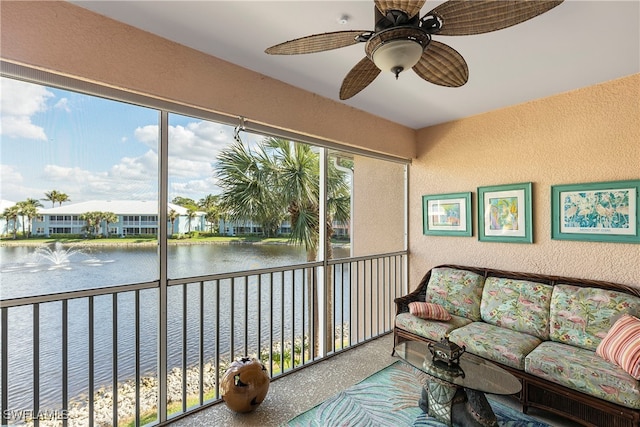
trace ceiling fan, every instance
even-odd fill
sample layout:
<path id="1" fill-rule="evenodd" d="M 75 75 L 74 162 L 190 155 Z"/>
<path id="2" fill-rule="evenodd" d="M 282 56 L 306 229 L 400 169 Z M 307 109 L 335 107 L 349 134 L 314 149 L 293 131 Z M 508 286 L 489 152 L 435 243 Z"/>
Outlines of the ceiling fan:
<path id="1" fill-rule="evenodd" d="M 456 50 L 445 44 L 431 39 L 433 35 L 453 36 L 480 34 L 498 30 L 524 22 L 546 12 L 560 4 L 563 0 L 552 1 L 540 0 L 450 0 L 436 7 L 420 18 L 419 12 L 427 0 L 375 0 L 375 31 L 361 30 L 339 31 L 312 35 L 280 43 L 264 50 L 267 54 L 286 55 L 314 53 L 364 43 L 366 56 L 352 68 L 344 79 L 340 91 L 340 99 L 344 100 L 352 97 L 369 85 L 381 71 L 391 71 L 397 78 L 401 72 L 411 68 L 424 80 L 441 86 L 456 87 L 464 85 L 468 79 L 468 68 L 465 60 Z"/>

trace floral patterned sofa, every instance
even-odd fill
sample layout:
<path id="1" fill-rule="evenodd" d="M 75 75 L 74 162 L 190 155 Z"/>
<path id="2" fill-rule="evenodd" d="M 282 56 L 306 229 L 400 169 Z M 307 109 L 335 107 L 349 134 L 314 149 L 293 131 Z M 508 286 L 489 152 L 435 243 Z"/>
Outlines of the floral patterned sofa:
<path id="1" fill-rule="evenodd" d="M 452 265 L 434 267 L 427 273 L 414 291 L 407 295 L 396 299 L 396 314 L 394 332 L 394 345 L 406 340 L 438 341 L 447 334 L 452 342 L 465 346 L 466 350 L 496 363 L 519 378 L 523 386 L 520 398 L 524 412 L 533 407 L 557 413 L 587 426 L 640 427 L 640 321 L 640 289 L 607 282 Z M 631 322 L 631 329 L 623 324 L 623 320 Z M 620 331 L 625 331 L 624 339 L 620 339 Z M 444 311 L 447 316 L 433 315 Z"/>

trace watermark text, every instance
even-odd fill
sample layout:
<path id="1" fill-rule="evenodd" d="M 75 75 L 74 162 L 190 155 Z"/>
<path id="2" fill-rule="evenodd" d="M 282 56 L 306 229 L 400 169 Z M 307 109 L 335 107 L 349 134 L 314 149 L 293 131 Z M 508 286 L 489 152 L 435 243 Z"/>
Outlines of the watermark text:
<path id="1" fill-rule="evenodd" d="M 17 410 L 11 409 L 7 409 L 2 412 L 2 417 L 4 420 L 8 420 L 28 422 L 35 420 L 64 420 L 68 419 L 69 411 L 67 410 L 37 410 L 39 411 L 21 409 Z"/>

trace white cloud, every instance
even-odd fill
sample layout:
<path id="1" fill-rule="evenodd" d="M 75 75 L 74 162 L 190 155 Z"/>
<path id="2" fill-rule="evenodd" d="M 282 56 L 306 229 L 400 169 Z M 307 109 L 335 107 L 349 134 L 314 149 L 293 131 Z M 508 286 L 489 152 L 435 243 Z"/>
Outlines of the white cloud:
<path id="1" fill-rule="evenodd" d="M 146 200 L 157 199 L 158 171 L 158 142 L 159 134 L 157 125 L 139 126 L 134 132 L 135 141 L 144 144 L 148 149 L 144 154 L 133 156 L 123 156 L 114 164 L 97 169 L 87 169 L 82 166 L 71 167 L 49 164 L 27 174 L 21 169 L 5 166 L 1 170 L 2 185 L 0 192 L 5 199 L 5 193 L 18 200 L 28 197 L 41 198 L 45 192 L 55 189 L 69 195 L 71 204 L 96 199 L 131 199 Z M 233 142 L 233 127 L 205 121 L 194 121 L 182 126 L 170 126 L 169 131 L 169 174 L 170 198 L 177 196 L 188 197 L 197 200 L 209 194 L 219 193 L 213 169 L 219 152 Z M 7 115 L 12 121 L 7 122 L 23 137 L 29 129 L 33 139 L 47 139 L 43 129 L 30 122 L 30 115 Z M 33 102 L 27 106 L 10 110 L 35 113 L 46 108 L 46 100 L 54 95 L 39 86 L 27 85 L 40 90 L 40 103 Z M 55 109 L 70 111 L 70 101 L 63 97 L 55 105 Z M 245 134 L 242 139 L 250 142 L 251 134 Z M 132 142 L 123 137 L 122 143 Z M 6 133 L 10 128 L 6 127 L 2 132 Z"/>
<path id="2" fill-rule="evenodd" d="M 54 108 L 63 110 L 64 111 L 70 114 L 71 110 L 69 106 L 69 103 L 67 98 L 62 98 L 55 104 Z"/>
<path id="3" fill-rule="evenodd" d="M 232 130 L 229 126 L 218 123 L 205 121 L 201 121 L 199 122 L 190 122 L 187 126 L 191 131 L 200 138 L 203 139 L 226 143 L 232 138 Z"/>
<path id="4" fill-rule="evenodd" d="M 216 180 L 213 178 L 206 178 L 208 179 L 190 180 L 192 181 L 182 182 L 170 183 L 169 200 L 176 196 L 179 196 L 192 198 L 196 201 L 208 194 L 219 194 L 219 187 L 216 186 Z"/>
<path id="5" fill-rule="evenodd" d="M 55 186 L 49 180 L 37 181 L 25 178 L 33 178 L 28 175 L 26 175 L 16 167 L 11 165 L 4 164 L 0 166 L 0 199 L 19 201 L 27 198 L 40 199 L 44 198 L 45 191 L 53 190 Z M 63 180 L 64 188 L 55 188 L 59 191 L 67 191 L 67 187 Z M 44 207 L 50 207 L 50 203 L 42 201 Z"/>
<path id="6" fill-rule="evenodd" d="M 205 179 L 213 174 L 213 166 L 221 149 L 229 145 L 232 140 L 233 129 L 228 126 L 214 122 L 201 121 L 189 123 L 185 126 L 169 126 L 169 171 L 170 177 L 190 178 L 197 177 L 204 177 Z M 158 125 L 147 125 L 136 129 L 134 133 L 136 139 L 157 151 L 158 137 Z"/>
<path id="7" fill-rule="evenodd" d="M 137 157 L 123 157 L 118 164 L 114 165 L 107 171 L 92 171 L 76 167 L 65 167 L 54 165 L 47 165 L 44 169 L 44 174 L 42 178 L 52 186 L 69 195 L 72 202 L 77 202 L 95 199 L 157 199 L 157 154 L 151 149 L 142 155 Z"/>
<path id="8" fill-rule="evenodd" d="M 125 157 L 121 159 L 119 164 L 115 165 L 111 168 L 110 175 L 116 180 L 157 180 L 157 169 L 158 155 L 152 150 L 148 150 L 144 155 L 137 157 Z"/>
<path id="9" fill-rule="evenodd" d="M 45 165 L 43 173 L 43 177 L 44 179 L 53 183 L 60 182 L 81 183 L 85 183 L 91 180 L 94 173 L 87 170 L 76 167 L 71 168 L 54 165 Z"/>
<path id="10" fill-rule="evenodd" d="M 153 149 L 157 150 L 158 144 L 159 133 L 159 129 L 158 125 L 147 125 L 145 126 L 136 128 L 134 132 L 134 136 L 141 142 Z"/>
<path id="11" fill-rule="evenodd" d="M 155 170 L 150 170 L 150 163 L 155 167 L 154 159 L 157 155 L 151 151 L 137 158 L 123 158 L 119 164 L 112 167 L 109 172 L 94 172 L 76 167 L 72 168 L 53 165 L 46 165 L 43 178 L 51 187 L 64 192 L 70 196 L 72 202 L 78 202 L 96 199 L 157 199 L 157 180 Z"/>
<path id="12" fill-rule="evenodd" d="M 180 125 L 169 127 L 169 157 L 176 158 L 203 161 L 204 158 L 208 161 L 215 161 L 217 155 L 220 150 L 231 143 L 232 139 L 233 129 L 228 126 L 218 123 L 203 121 L 189 123 L 185 126 Z M 141 142 L 149 146 L 153 149 L 157 149 L 158 139 L 158 125 L 148 125 L 146 126 L 137 128 L 134 133 L 135 137 Z"/>
<path id="13" fill-rule="evenodd" d="M 42 127 L 33 124 L 31 120 L 32 116 L 47 109 L 47 100 L 55 95 L 42 86 L 28 83 L 12 79 L 2 78 L 0 81 L 0 113 L 1 121 L 0 134 L 15 138 L 20 137 L 38 140 L 47 140 L 47 137 Z"/>
<path id="14" fill-rule="evenodd" d="M 47 140 L 47 137 L 43 128 L 35 125 L 31 121 L 30 117 L 26 116 L 18 116 L 2 115 L 0 119 L 0 134 L 5 135 L 11 138 L 25 138 L 37 140 Z"/>
<path id="15" fill-rule="evenodd" d="M 21 192 L 23 187 L 24 178 L 20 171 L 15 167 L 10 165 L 2 164 L 0 166 L 0 199 L 17 201 L 25 199 L 24 194 L 26 194 Z"/>
<path id="16" fill-rule="evenodd" d="M 17 168 L 13 166 L 4 164 L 0 164 L 0 183 L 5 184 L 9 182 L 23 182 L 23 176 Z"/>
<path id="17" fill-rule="evenodd" d="M 180 126 L 169 129 L 170 155 L 188 159 L 196 159 L 201 160 L 205 159 L 211 162 L 216 161 L 219 151 L 229 145 L 233 140 L 233 129 L 228 126 L 217 123 L 204 121 L 189 123 L 186 128 Z"/>
<path id="18" fill-rule="evenodd" d="M 29 116 L 39 112 L 46 111 L 47 107 L 46 103 L 48 98 L 55 96 L 52 92 L 48 91 L 45 87 L 12 79 L 2 78 L 0 81 L 0 88 L 2 95 L 0 106 L 2 114 L 15 115 L 25 115 Z"/>
<path id="19" fill-rule="evenodd" d="M 171 157 L 169 160 L 169 179 L 179 177 L 184 178 L 205 177 L 213 175 L 213 167 L 208 161 L 192 160 Z"/>

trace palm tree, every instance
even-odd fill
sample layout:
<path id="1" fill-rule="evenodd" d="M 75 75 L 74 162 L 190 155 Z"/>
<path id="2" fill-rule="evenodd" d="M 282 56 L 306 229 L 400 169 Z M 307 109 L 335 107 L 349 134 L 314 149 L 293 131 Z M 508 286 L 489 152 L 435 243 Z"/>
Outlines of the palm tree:
<path id="1" fill-rule="evenodd" d="M 25 223 L 25 216 L 26 202 L 24 201 L 18 201 L 15 206 L 17 206 L 18 210 L 18 215 L 22 217 L 22 233 L 23 237 L 26 236 Z"/>
<path id="2" fill-rule="evenodd" d="M 191 226 L 192 220 L 196 215 L 197 212 L 195 207 L 191 207 L 187 209 L 188 229 L 188 233 L 192 232 L 191 231 Z"/>
<path id="3" fill-rule="evenodd" d="M 16 205 L 6 208 L 3 213 L 3 217 L 7 220 L 7 225 L 12 219 L 13 223 L 13 239 L 15 240 L 17 237 L 17 219 L 20 214 L 20 210 L 17 204 Z"/>
<path id="4" fill-rule="evenodd" d="M 91 212 L 87 212 L 80 215 L 80 219 L 86 221 L 86 227 L 85 227 L 87 231 L 91 236 L 99 234 L 99 228 L 103 217 L 103 213 L 98 211 L 93 211 Z"/>
<path id="5" fill-rule="evenodd" d="M 37 214 L 37 208 L 43 207 L 39 200 L 30 198 L 29 198 L 22 202 L 19 202 L 21 207 L 21 214 L 23 217 L 23 229 L 24 227 L 24 218 L 26 215 L 28 222 L 28 227 L 26 236 L 27 238 L 31 236 L 32 229 L 31 231 L 32 220 Z"/>
<path id="6" fill-rule="evenodd" d="M 58 198 L 57 200 L 59 204 L 60 207 L 63 202 L 69 202 L 71 201 L 69 197 L 66 193 L 60 193 L 59 195 L 58 193 Z"/>
<path id="7" fill-rule="evenodd" d="M 309 145 L 291 142 L 276 138 L 268 138 L 265 143 L 265 151 L 271 159 L 275 159 L 271 166 L 277 178 L 276 183 L 282 192 L 282 199 L 286 204 L 292 227 L 292 240 L 304 244 L 308 254 L 307 261 L 315 261 L 317 257 L 319 234 L 319 207 L 320 189 L 319 156 Z M 327 249 L 328 259 L 332 258 L 330 240 L 333 234 L 332 224 L 334 219 L 341 222 L 348 221 L 350 217 L 350 191 L 345 179 L 344 173 L 336 168 L 332 162 L 327 162 L 327 216 L 325 225 L 327 232 Z"/>
<path id="8" fill-rule="evenodd" d="M 217 206 L 219 201 L 219 196 L 217 195 L 210 194 L 205 197 L 199 200 L 197 206 L 205 211 L 207 211 Z"/>
<path id="9" fill-rule="evenodd" d="M 285 140 L 273 138 L 268 138 L 265 142 L 266 151 L 273 161 L 271 167 L 276 176 L 276 181 L 282 192 L 281 196 L 290 218 L 291 226 L 291 239 L 296 242 L 304 244 L 307 254 L 307 261 L 315 261 L 317 258 L 319 238 L 319 195 L 320 191 L 319 172 L 319 156 L 311 150 L 311 146 L 304 144 L 294 144 Z"/>
<path id="10" fill-rule="evenodd" d="M 210 228 L 210 232 L 214 232 L 215 222 L 220 218 L 219 200 L 221 196 L 217 195 L 210 194 L 203 198 L 198 201 L 198 207 L 206 212 L 205 218 Z"/>
<path id="11" fill-rule="evenodd" d="M 62 193 L 61 193 L 56 190 L 52 190 L 48 192 L 43 193 L 45 194 L 45 198 L 41 200 L 51 201 L 52 203 L 52 207 L 55 207 L 55 203 L 58 202 L 60 194 L 64 194 Z"/>
<path id="12" fill-rule="evenodd" d="M 281 139 L 269 138 L 266 144 L 269 150 L 274 150 L 276 160 L 276 173 L 279 178 L 278 182 L 282 188 L 285 202 L 291 219 L 292 239 L 305 245 L 308 261 L 316 261 L 319 249 L 320 205 L 320 188 L 319 155 L 312 151 L 311 147 L 305 144 L 293 143 Z M 350 215 L 350 192 L 343 173 L 336 168 L 333 163 L 327 162 L 326 190 L 327 207 L 326 218 L 326 244 L 325 248 L 327 260 L 333 257 L 331 239 L 334 230 L 332 224 L 334 218 L 341 221 L 348 220 Z M 326 303 L 325 330 L 327 348 L 332 348 L 334 338 L 332 325 L 333 299 L 331 286 L 325 286 L 326 292 L 325 299 Z M 314 325 L 318 325 L 318 309 L 314 307 Z M 325 280 L 327 284 L 332 282 L 330 269 L 327 273 Z M 313 294 L 317 294 L 317 289 L 312 289 Z M 317 351 L 319 343 L 315 343 Z"/>
<path id="13" fill-rule="evenodd" d="M 267 138 L 254 152 L 238 141 L 219 155 L 217 174 L 219 184 L 223 191 L 220 197 L 222 205 L 233 219 L 247 218 L 263 224 L 263 229 L 278 224 L 288 215 L 291 225 L 291 242 L 304 245 L 308 261 L 315 261 L 318 255 L 320 218 L 320 189 L 319 156 L 309 145 L 292 142 L 277 138 Z M 327 211 L 326 226 L 327 234 L 326 249 L 328 258 L 332 257 L 330 239 L 333 233 L 332 222 L 334 218 L 341 221 L 348 221 L 350 213 L 350 192 L 343 173 L 330 163 L 327 164 Z M 333 335 L 331 324 L 331 295 L 327 295 L 327 322 L 326 327 L 327 345 L 332 345 Z M 314 326 L 319 327 L 317 319 L 318 311 L 314 306 Z M 317 293 L 317 289 L 312 289 L 309 294 Z M 331 283 L 328 276 L 327 283 Z"/>
<path id="14" fill-rule="evenodd" d="M 109 225 L 118 221 L 118 217 L 115 213 L 111 212 L 103 212 L 102 219 L 105 223 L 105 237 L 109 237 Z"/>
<path id="15" fill-rule="evenodd" d="M 174 231 L 174 224 L 176 220 L 179 216 L 179 213 L 174 210 L 175 209 L 170 209 L 168 213 L 168 218 L 170 222 L 171 226 L 170 235 L 173 235 Z"/>
<path id="16" fill-rule="evenodd" d="M 237 142 L 226 150 L 222 151 L 219 156 L 217 176 L 220 180 L 219 185 L 223 190 L 220 199 L 221 206 L 231 220 L 249 220 L 261 225 L 264 230 L 269 230 L 274 223 L 279 225 L 285 217 L 286 211 L 273 182 L 275 177 L 271 170 L 269 157 L 246 148 L 241 142 Z"/>
<path id="17" fill-rule="evenodd" d="M 205 218 L 205 219 L 209 225 L 209 229 L 212 234 L 217 228 L 216 222 L 220 219 L 220 210 L 216 207 L 212 207 L 206 211 Z"/>

